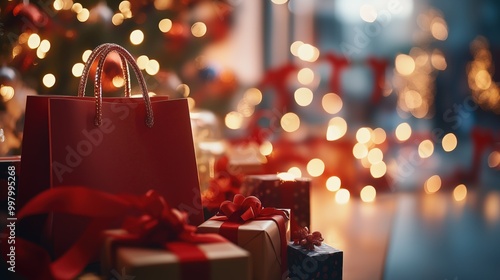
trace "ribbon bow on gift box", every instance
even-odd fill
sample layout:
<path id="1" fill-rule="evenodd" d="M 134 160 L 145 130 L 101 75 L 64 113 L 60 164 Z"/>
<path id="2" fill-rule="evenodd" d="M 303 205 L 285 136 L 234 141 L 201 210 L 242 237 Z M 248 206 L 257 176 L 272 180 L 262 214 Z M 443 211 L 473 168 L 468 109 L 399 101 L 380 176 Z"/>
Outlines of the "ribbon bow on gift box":
<path id="1" fill-rule="evenodd" d="M 173 241 L 181 241 L 198 244 L 199 243 L 211 243 L 224 241 L 220 236 L 209 234 L 196 234 L 196 227 L 187 224 L 187 214 L 176 209 L 170 207 L 164 198 L 155 191 L 151 190 L 137 200 L 136 208 L 140 210 L 144 214 L 139 217 L 128 216 L 121 227 L 128 232 L 127 239 L 131 237 L 136 240 L 140 245 L 149 246 L 163 247 L 165 243 Z"/>
<path id="2" fill-rule="evenodd" d="M 238 245 L 238 229 L 240 225 L 253 220 L 273 220 L 276 224 L 279 231 L 281 243 L 282 271 L 286 271 L 286 250 L 287 246 L 286 235 L 286 223 L 289 219 L 289 212 L 285 210 L 269 207 L 263 208 L 260 200 L 254 196 L 250 196 L 246 197 L 240 194 L 236 194 L 233 199 L 233 201 L 225 201 L 220 205 L 219 212 L 216 216 L 211 218 L 211 219 L 223 222 L 219 230 L 219 233 L 234 243 Z"/>
<path id="3" fill-rule="evenodd" d="M 308 249 L 306 250 L 312 251 L 314 250 L 314 246 L 321 246 L 323 240 L 321 233 L 318 231 L 316 231 L 311 234 L 308 228 L 306 227 L 300 229 L 294 233 L 293 241 L 294 239 L 294 245 L 299 245 L 303 248 Z"/>
<path id="4" fill-rule="evenodd" d="M 259 216 L 262 210 L 262 205 L 260 201 L 257 197 L 253 196 L 244 197 L 244 196 L 240 194 L 236 194 L 233 199 L 233 201 L 225 201 L 221 203 L 220 208 L 218 215 L 222 215 L 227 217 L 229 221 L 236 222 L 245 222 L 249 220 L 253 219 Z"/>
<path id="5" fill-rule="evenodd" d="M 50 189 L 41 193 L 31 200 L 18 214 L 18 221 L 28 216 L 54 212 L 78 215 L 90 218 L 91 222 L 81 236 L 65 254 L 53 262 L 48 253 L 41 247 L 20 237 L 16 239 L 16 270 L 28 279 L 72 279 L 78 275 L 90 261 L 96 259 L 102 246 L 101 241 L 95 236 L 100 236 L 102 231 L 106 229 L 110 221 L 127 217 L 122 225 L 128 234 L 114 236 L 118 240 L 117 244 L 139 246 L 148 246 L 163 247 L 176 253 L 180 251 L 178 256 L 181 261 L 186 255 L 204 258 L 201 252 L 186 252 L 186 242 L 190 250 L 195 244 L 204 243 L 224 242 L 224 239 L 217 235 L 211 234 L 195 234 L 196 227 L 186 224 L 186 214 L 169 207 L 164 198 L 159 195 L 154 191 L 150 191 L 143 195 L 115 195 L 82 187 L 63 187 Z M 139 217 L 128 216 L 133 212 L 142 213 Z M 8 242 L 2 242 L 4 246 Z"/>

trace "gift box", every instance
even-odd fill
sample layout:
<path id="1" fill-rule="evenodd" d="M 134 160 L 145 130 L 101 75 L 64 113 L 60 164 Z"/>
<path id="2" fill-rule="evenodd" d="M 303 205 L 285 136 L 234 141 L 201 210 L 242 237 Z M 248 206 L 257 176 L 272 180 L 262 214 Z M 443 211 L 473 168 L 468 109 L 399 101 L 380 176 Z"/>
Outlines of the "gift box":
<path id="1" fill-rule="evenodd" d="M 263 205 L 271 205 L 274 207 L 291 209 L 290 224 L 290 228 L 293 233 L 297 228 L 310 227 L 310 184 L 311 180 L 307 178 L 298 178 L 294 180 L 282 180 L 277 175 L 269 174 L 263 175 L 252 175 L 246 176 L 242 184 L 240 191 L 242 195 L 247 196 L 252 195 L 258 197 L 261 201 Z"/>
<path id="2" fill-rule="evenodd" d="M 251 212 L 254 217 L 244 221 L 236 221 L 233 219 L 234 215 L 220 216 L 216 216 L 211 218 L 199 226 L 197 232 L 202 233 L 218 233 L 225 237 L 250 253 L 251 256 L 253 279 L 264 280 L 268 280 L 280 279 L 286 270 L 286 233 L 288 225 L 288 216 L 289 210 L 280 210 L 272 208 L 264 208 L 262 216 L 257 213 L 259 206 L 252 210 L 247 209 L 242 211 L 236 210 L 233 213 L 244 216 Z M 236 201 L 242 197 L 239 193 L 234 200 Z M 281 213 L 285 215 L 272 214 L 272 212 Z M 254 197 L 246 197 L 253 199 L 259 200 Z M 248 205 L 246 201 L 242 203 Z"/>
<path id="3" fill-rule="evenodd" d="M 195 244 L 184 242 L 170 242 L 163 248 L 153 248 L 125 245 L 121 245 L 121 241 L 114 238 L 118 234 L 127 234 L 122 231 L 106 231 L 107 236 L 102 260 L 103 274 L 118 279 L 180 279 L 184 280 L 213 279 L 243 279 L 247 280 L 251 279 L 250 262 L 250 256 L 248 252 L 226 240 L 222 242 Z"/>
<path id="4" fill-rule="evenodd" d="M 319 246 L 314 246 L 314 250 L 310 250 L 299 245 L 294 245 L 294 243 L 290 242 L 287 249 L 288 267 L 288 277 L 292 280 L 325 279 L 338 280 L 342 279 L 343 257 L 343 252 L 328 245 L 323 243 Z"/>

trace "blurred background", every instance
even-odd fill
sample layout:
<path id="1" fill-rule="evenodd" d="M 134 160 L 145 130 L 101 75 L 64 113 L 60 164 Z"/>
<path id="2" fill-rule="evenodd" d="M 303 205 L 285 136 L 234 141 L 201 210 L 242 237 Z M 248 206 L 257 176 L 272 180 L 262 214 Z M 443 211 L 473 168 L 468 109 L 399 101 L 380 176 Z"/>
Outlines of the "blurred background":
<path id="1" fill-rule="evenodd" d="M 147 80 L 150 94 L 189 99 L 204 204 L 209 208 L 237 192 L 243 176 L 256 173 L 280 173 L 284 176 L 313 178 L 312 199 L 312 225 L 326 232 L 326 241 L 337 245 L 346 251 L 345 278 L 432 279 L 471 279 L 478 275 L 499 277 L 500 244 L 493 237 L 500 232 L 500 83 L 500 36 L 500 2 L 493 0 L 465 1 L 363 0 L 178 0 L 104 1 L 41 0 L 37 1 L 3 1 L 0 5 L 0 155 L 19 155 L 21 150 L 24 107 L 26 95 L 75 95 L 84 65 L 91 50 L 101 43 L 110 42 L 122 45 L 134 55 Z M 103 91 L 105 96 L 123 96 L 123 81 L 119 56 L 109 55 L 104 66 Z M 458 228 L 462 235 L 445 247 L 442 241 L 453 235 L 449 228 Z M 372 252 L 376 261 L 369 259 L 355 267 L 354 260 Z M 377 246 L 356 245 L 357 237 Z M 418 249 L 419 253 L 407 258 L 407 252 Z M 464 268 L 473 256 L 478 261 Z M 462 247 L 471 240 L 482 243 Z M 87 96 L 93 91 L 87 86 Z"/>

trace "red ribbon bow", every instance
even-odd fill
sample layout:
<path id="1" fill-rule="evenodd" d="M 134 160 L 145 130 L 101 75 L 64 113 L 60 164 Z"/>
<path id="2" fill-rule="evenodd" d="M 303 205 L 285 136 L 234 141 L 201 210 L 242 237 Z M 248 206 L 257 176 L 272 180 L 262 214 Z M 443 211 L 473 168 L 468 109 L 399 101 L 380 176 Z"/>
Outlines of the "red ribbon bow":
<path id="1" fill-rule="evenodd" d="M 222 215 L 227 217 L 229 221 L 236 222 L 245 222 L 249 220 L 253 219 L 257 217 L 261 214 L 262 209 L 262 205 L 260 201 L 257 197 L 253 196 L 244 197 L 244 196 L 240 194 L 236 194 L 233 199 L 233 201 L 225 201 L 221 203 L 219 213 L 218 215 Z"/>
<path id="2" fill-rule="evenodd" d="M 314 250 L 314 246 L 321 246 L 323 240 L 321 233 L 318 231 L 316 231 L 311 234 L 308 228 L 304 227 L 295 232 L 293 240 L 294 240 L 294 245 L 300 245 L 301 247 L 306 249 L 310 251 Z"/>
<path id="3" fill-rule="evenodd" d="M 233 199 L 233 201 L 225 201 L 221 204 L 218 215 L 210 219 L 220 221 L 224 221 L 219 229 L 219 233 L 234 243 L 238 245 L 238 229 L 241 224 L 251 220 L 272 220 L 277 224 L 280 236 L 281 245 L 282 271 L 286 271 L 287 264 L 286 253 L 287 244 L 286 237 L 286 223 L 289 219 L 289 214 L 287 211 L 269 207 L 263 208 L 260 200 L 254 196 L 250 196 L 246 197 L 240 194 L 236 194 Z"/>
<path id="4" fill-rule="evenodd" d="M 205 237 L 195 234 L 196 227 L 187 224 L 187 213 L 179 211 L 170 207 L 164 198 L 151 189 L 143 198 L 138 208 L 145 214 L 139 217 L 128 217 L 124 222 L 122 226 L 129 234 L 135 235 L 141 244 L 155 246 L 163 246 L 165 242 L 174 241 L 184 241 L 194 243 L 204 243 Z"/>

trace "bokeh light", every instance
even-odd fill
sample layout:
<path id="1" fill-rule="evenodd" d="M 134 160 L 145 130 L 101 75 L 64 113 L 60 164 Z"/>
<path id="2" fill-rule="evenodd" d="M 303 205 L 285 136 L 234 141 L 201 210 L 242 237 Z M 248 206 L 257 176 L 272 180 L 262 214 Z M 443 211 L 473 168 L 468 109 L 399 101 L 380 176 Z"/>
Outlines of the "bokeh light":
<path id="1" fill-rule="evenodd" d="M 447 152 L 451 152 L 452 151 L 457 147 L 458 141 L 456 136 L 452 133 L 449 133 L 445 135 L 442 140 L 442 145 L 443 149 Z"/>
<path id="2" fill-rule="evenodd" d="M 42 81 L 45 87 L 50 88 L 54 86 L 56 82 L 56 77 L 52 74 L 50 73 L 43 76 Z"/>
<path id="3" fill-rule="evenodd" d="M 297 55 L 301 60 L 309 62 L 313 62 L 317 60 L 319 57 L 320 53 L 318 49 L 312 45 L 308 44 L 300 44 L 297 49 Z"/>
<path id="4" fill-rule="evenodd" d="M 307 106 L 312 103 L 313 97 L 313 92 L 309 89 L 304 87 L 300 87 L 302 88 L 299 88 L 295 91 L 294 96 L 296 103 L 300 106 Z"/>
<path id="5" fill-rule="evenodd" d="M 333 93 L 328 93 L 323 96 L 322 101 L 322 106 L 325 111 L 330 114 L 334 114 L 338 113 L 342 109 L 343 105 L 342 99 L 337 94 Z"/>
<path id="6" fill-rule="evenodd" d="M 74 77 L 81 77 L 84 67 L 84 64 L 82 63 L 77 63 L 73 65 L 72 69 L 72 73 Z"/>
<path id="7" fill-rule="evenodd" d="M 41 42 L 41 39 L 39 35 L 35 33 L 32 33 L 28 38 L 28 39 L 27 43 L 29 48 L 33 49 L 38 48 Z"/>
<path id="8" fill-rule="evenodd" d="M 313 159 L 311 159 L 307 164 L 307 170 L 310 176 L 315 177 L 321 176 L 323 173 L 325 169 L 325 165 L 323 161 L 321 159 L 315 158 Z"/>
<path id="9" fill-rule="evenodd" d="M 225 119 L 225 123 L 228 128 L 233 129 L 237 129 L 241 128 L 243 121 L 243 116 L 241 113 L 234 111 L 233 111 L 226 114 Z"/>
<path id="10" fill-rule="evenodd" d="M 387 171 L 387 167 L 385 163 L 386 162 L 381 161 L 377 163 L 370 166 L 370 173 L 373 178 L 379 178 L 383 177 L 386 173 Z"/>
<path id="11" fill-rule="evenodd" d="M 262 100 L 262 94 L 260 90 L 256 88 L 249 88 L 244 94 L 244 98 L 248 104 L 255 106 L 259 104 Z"/>
<path id="12" fill-rule="evenodd" d="M 298 56 L 298 51 L 299 47 L 303 45 L 304 43 L 301 41 L 297 41 L 293 42 L 290 46 L 290 51 L 294 56 Z"/>
<path id="13" fill-rule="evenodd" d="M 341 186 L 341 180 L 339 177 L 335 176 L 332 176 L 328 178 L 326 182 L 326 187 L 329 191 L 334 192 L 339 190 Z"/>
<path id="14" fill-rule="evenodd" d="M 150 75 L 154 75 L 158 73 L 160 69 L 160 65 L 158 61 L 153 59 L 151 60 L 149 60 L 146 66 L 145 71 Z"/>
<path id="15" fill-rule="evenodd" d="M 148 65 L 149 61 L 150 61 L 149 57 L 145 55 L 140 55 L 136 60 L 137 64 L 141 70 L 145 70 Z"/>
<path id="16" fill-rule="evenodd" d="M 441 187 L 442 182 L 440 176 L 436 175 L 433 175 L 425 181 L 424 186 L 424 188 L 425 192 L 429 194 L 437 192 Z"/>
<path id="17" fill-rule="evenodd" d="M 130 42 L 135 45 L 138 45 L 142 43 L 144 39 L 144 34 L 141 30 L 135 29 L 137 30 L 132 31 L 130 35 Z"/>
<path id="18" fill-rule="evenodd" d="M 191 28 L 191 32 L 193 35 L 194 36 L 200 38 L 198 37 L 203 37 L 207 32 L 207 27 L 205 23 L 201 22 L 197 22 L 193 24 Z"/>
<path id="19" fill-rule="evenodd" d="M 375 200 L 376 196 L 376 190 L 373 186 L 369 185 L 368 185 L 364 187 L 363 187 L 360 193 L 361 200 L 364 202 L 372 202 Z"/>
<path id="20" fill-rule="evenodd" d="M 453 196 L 456 201 L 461 201 L 465 199 L 467 195 L 467 187 L 463 184 L 459 184 L 461 185 L 456 186 L 453 191 Z"/>
<path id="21" fill-rule="evenodd" d="M 77 14 L 77 19 L 78 21 L 83 22 L 87 21 L 90 16 L 90 11 L 88 9 L 84 8 Z"/>
<path id="22" fill-rule="evenodd" d="M 381 128 L 377 128 L 373 130 L 371 139 L 374 144 L 381 144 L 385 142 L 387 136 L 385 130 Z"/>
<path id="23" fill-rule="evenodd" d="M 172 21 L 170 19 L 166 18 L 160 21 L 158 25 L 160 31 L 164 33 L 169 32 L 172 27 Z"/>
<path id="24" fill-rule="evenodd" d="M 2 98 L 3 102 L 6 102 L 13 98 L 15 94 L 15 90 L 14 88 L 10 86 L 0 85 L 0 94 Z"/>
<path id="25" fill-rule="evenodd" d="M 371 165 L 380 163 L 383 159 L 383 152 L 378 148 L 372 148 L 368 153 L 367 158 Z"/>
<path id="26" fill-rule="evenodd" d="M 353 154 L 355 158 L 360 159 L 365 158 L 368 154 L 368 149 L 366 146 L 366 145 L 360 143 L 356 143 L 353 148 Z"/>
<path id="27" fill-rule="evenodd" d="M 341 138 L 346 134 L 347 130 L 347 123 L 343 118 L 339 117 L 335 117 L 330 120 L 329 123 L 326 137 L 328 141 L 333 141 L 337 140 Z"/>
<path id="28" fill-rule="evenodd" d="M 369 142 L 371 139 L 371 131 L 370 129 L 366 127 L 362 127 L 361 129 L 360 127 L 356 133 L 356 140 L 360 143 L 364 144 Z"/>
<path id="29" fill-rule="evenodd" d="M 260 146 L 259 148 L 260 152 L 262 155 L 267 156 L 271 154 L 273 150 L 273 146 L 271 142 L 269 141 L 264 141 Z"/>
<path id="30" fill-rule="evenodd" d="M 280 121 L 281 127 L 287 132 L 293 132 L 297 130 L 300 126 L 300 120 L 297 114 L 293 113 L 294 112 L 289 112 L 282 116 L 281 120 Z"/>
<path id="31" fill-rule="evenodd" d="M 432 21 L 430 27 L 432 36 L 436 39 L 442 41 L 446 40 L 448 36 L 448 31 L 446 23 L 443 19 L 439 17 L 435 17 Z"/>
<path id="32" fill-rule="evenodd" d="M 298 72 L 297 77 L 298 80 L 301 84 L 306 85 L 307 85 L 313 82 L 314 78 L 314 72 L 309 68 L 303 68 Z"/>
<path id="33" fill-rule="evenodd" d="M 350 193 L 347 189 L 341 188 L 335 194 L 335 201 L 339 204 L 345 204 L 349 202 L 350 197 Z"/>
<path id="34" fill-rule="evenodd" d="M 405 76 L 409 75 L 413 73 L 415 69 L 415 63 L 414 59 L 410 56 L 405 54 L 400 54 L 396 56 L 395 63 L 396 71 L 402 75 L 406 75 Z"/>
<path id="35" fill-rule="evenodd" d="M 498 151 L 492 151 L 488 157 L 488 166 L 491 168 L 496 168 L 500 167 L 500 152 Z"/>
<path id="36" fill-rule="evenodd" d="M 431 157 L 434 151 L 434 145 L 431 140 L 428 140 L 428 139 L 421 142 L 418 147 L 418 153 L 421 158 L 426 158 Z"/>
<path id="37" fill-rule="evenodd" d="M 400 141 L 403 142 L 407 140 L 411 137 L 412 131 L 412 130 L 409 124 L 405 122 L 398 125 L 395 131 L 396 138 Z"/>

